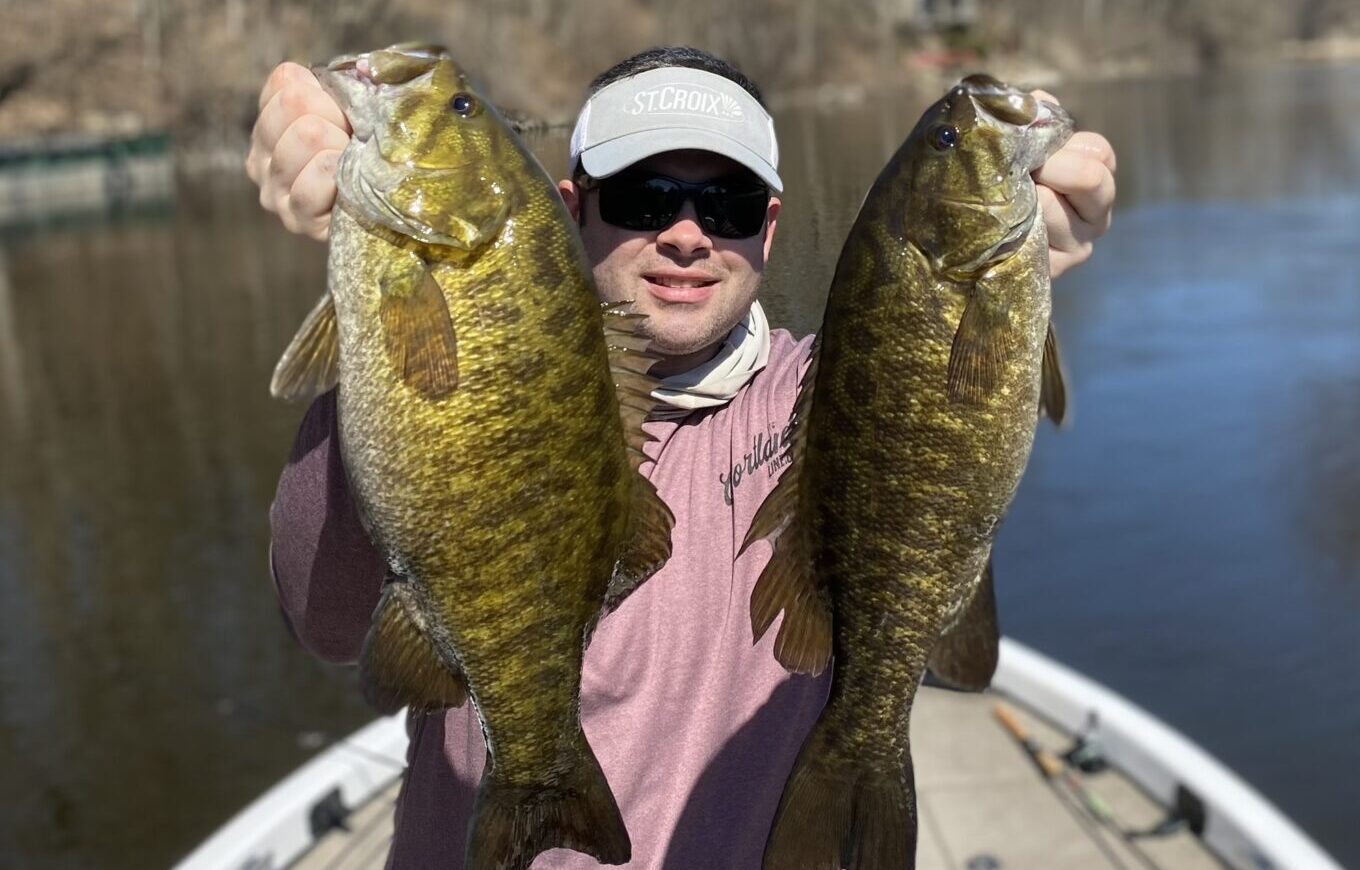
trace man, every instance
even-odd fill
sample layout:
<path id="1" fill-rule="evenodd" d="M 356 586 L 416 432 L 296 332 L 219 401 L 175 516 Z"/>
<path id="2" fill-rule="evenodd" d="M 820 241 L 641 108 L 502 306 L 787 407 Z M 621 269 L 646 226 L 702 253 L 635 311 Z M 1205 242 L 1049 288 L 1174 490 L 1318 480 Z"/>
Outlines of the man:
<path id="1" fill-rule="evenodd" d="M 600 624 L 585 657 L 582 684 L 582 723 L 621 808 L 633 845 L 632 868 L 757 868 L 785 779 L 825 700 L 829 678 L 789 677 L 772 657 L 773 630 L 752 647 L 748 595 L 771 550 L 762 542 L 736 557 L 754 512 L 778 479 L 788 422 L 810 343 L 768 327 L 756 297 L 781 210 L 777 144 L 758 89 L 733 67 L 701 51 L 669 48 L 631 57 L 595 80 L 571 141 L 572 178 L 558 184 L 577 223 L 603 300 L 635 300 L 661 354 L 663 412 L 647 424 L 651 463 L 642 467 L 676 515 L 672 560 Z M 323 659 L 355 662 L 383 581 L 384 566 L 363 531 L 349 493 L 337 444 L 334 395 L 329 393 L 309 409 L 271 511 L 274 573 L 284 611 L 302 643 Z M 344 116 L 305 69 L 286 63 L 266 83 L 246 169 L 261 188 L 261 202 L 295 232 L 326 238 L 336 159 L 349 138 Z M 409 720 L 411 744 L 389 867 L 460 867 L 473 796 L 485 758 L 484 742 L 470 706 Z M 1103 137 L 1079 134 L 1038 173 L 1055 275 L 1088 258 L 1092 241 L 1107 229 L 1114 198 L 1114 154 Z M 539 857 L 534 868 L 596 867 L 587 855 L 555 849 Z"/>

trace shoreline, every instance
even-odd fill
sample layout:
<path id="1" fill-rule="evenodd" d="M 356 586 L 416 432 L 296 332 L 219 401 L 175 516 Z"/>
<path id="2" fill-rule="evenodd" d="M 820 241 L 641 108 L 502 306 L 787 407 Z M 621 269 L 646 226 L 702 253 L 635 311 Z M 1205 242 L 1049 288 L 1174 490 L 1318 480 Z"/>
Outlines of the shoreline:
<path id="1" fill-rule="evenodd" d="M 921 66 L 872 83 L 826 83 L 814 86 L 787 88 L 770 93 L 766 101 L 772 113 L 811 105 L 819 111 L 834 111 L 863 105 L 886 93 L 918 92 L 924 101 L 970 72 L 984 70 L 1004 80 L 1018 82 L 1030 88 L 1054 89 L 1079 80 L 1083 83 L 1184 78 L 1274 67 L 1350 65 L 1360 63 L 1360 36 L 1333 35 L 1324 39 L 1283 43 L 1277 51 L 1229 64 L 1207 68 L 1193 64 L 1159 65 L 1148 59 L 1105 61 L 1078 74 L 1057 65 L 1036 63 L 1018 54 L 995 55 L 947 65 Z M 124 123 L 115 134 L 106 136 L 111 141 L 138 137 L 169 136 L 173 138 L 168 157 L 175 173 L 194 177 L 241 172 L 249 144 L 249 131 L 240 131 L 228 142 L 218 140 L 209 144 L 209 135 L 201 130 L 179 133 Z M 0 138 L 0 148 L 20 144 L 36 148 L 44 141 L 93 140 L 101 137 L 80 132 L 79 123 L 68 132 L 45 134 L 22 133 Z M 537 118 L 520 116 L 518 130 L 536 135 L 569 134 L 574 118 Z M 911 65 L 914 56 L 906 55 L 904 60 Z"/>

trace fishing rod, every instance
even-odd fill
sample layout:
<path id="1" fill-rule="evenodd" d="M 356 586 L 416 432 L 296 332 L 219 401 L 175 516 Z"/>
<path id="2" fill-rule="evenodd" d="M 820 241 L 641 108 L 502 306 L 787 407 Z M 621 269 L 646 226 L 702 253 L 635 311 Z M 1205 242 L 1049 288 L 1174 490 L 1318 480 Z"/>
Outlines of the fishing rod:
<path id="1" fill-rule="evenodd" d="M 1104 855 L 1115 867 L 1127 870 L 1127 865 L 1113 852 L 1100 834 L 1102 828 L 1118 836 L 1141 865 L 1149 870 L 1162 870 L 1135 842 L 1132 835 L 1118 824 L 1109 805 L 1077 776 L 1066 761 L 1041 746 L 1035 741 L 1010 707 L 999 701 L 994 708 L 994 715 L 1027 753 L 1053 791 L 1060 797 Z"/>

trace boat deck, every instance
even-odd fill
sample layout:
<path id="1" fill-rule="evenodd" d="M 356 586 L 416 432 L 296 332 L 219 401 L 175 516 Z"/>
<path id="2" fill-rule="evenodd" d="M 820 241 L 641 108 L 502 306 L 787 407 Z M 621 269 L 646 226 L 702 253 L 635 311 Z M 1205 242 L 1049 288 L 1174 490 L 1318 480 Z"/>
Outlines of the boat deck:
<path id="1" fill-rule="evenodd" d="M 1047 779 L 1013 735 L 994 716 L 998 695 L 957 693 L 927 686 L 920 692 L 913 714 L 913 746 L 920 816 L 917 870 L 1074 870 L 1171 868 L 1186 870 L 1224 866 L 1184 827 L 1169 834 L 1128 838 L 1121 831 L 1149 831 L 1164 820 L 1167 812 L 1117 771 L 1109 770 L 1094 774 L 1071 773 L 1090 796 L 1108 808 L 1112 822 L 1100 822 L 1063 776 Z M 392 833 L 392 812 L 399 783 L 395 782 L 349 816 L 347 830 L 332 830 L 294 865 L 295 870 L 372 870 L 383 866 Z M 1065 751 L 1071 739 L 1023 710 L 1010 705 L 1034 742 L 1050 751 Z"/>

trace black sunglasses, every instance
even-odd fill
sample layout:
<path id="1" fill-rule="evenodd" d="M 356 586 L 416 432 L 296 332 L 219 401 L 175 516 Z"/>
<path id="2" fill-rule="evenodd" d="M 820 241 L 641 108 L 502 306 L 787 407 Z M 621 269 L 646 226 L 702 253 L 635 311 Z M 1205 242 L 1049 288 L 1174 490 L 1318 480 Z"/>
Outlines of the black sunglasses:
<path id="1" fill-rule="evenodd" d="M 598 189 L 601 219 L 612 225 L 636 231 L 660 231 L 673 222 L 687 200 L 692 200 L 701 226 L 705 232 L 723 238 L 736 239 L 753 237 L 763 228 L 770 195 L 770 189 L 755 177 L 747 175 L 727 177 L 705 182 L 688 182 L 643 170 L 627 170 L 604 179 L 582 178 L 577 181 L 584 190 Z"/>

